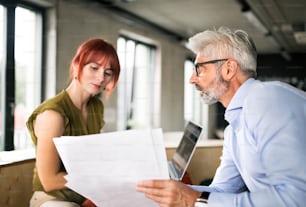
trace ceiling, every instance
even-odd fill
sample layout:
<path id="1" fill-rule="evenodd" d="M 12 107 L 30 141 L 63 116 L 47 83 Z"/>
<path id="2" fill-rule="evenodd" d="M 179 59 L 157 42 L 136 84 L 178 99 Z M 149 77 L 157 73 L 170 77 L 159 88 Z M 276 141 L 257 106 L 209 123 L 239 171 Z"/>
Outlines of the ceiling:
<path id="1" fill-rule="evenodd" d="M 262 54 L 271 53 L 280 53 L 286 58 L 290 58 L 290 54 L 295 53 L 306 53 L 306 0 L 96 0 L 108 9 L 117 14 L 123 16 L 132 22 L 136 22 L 150 25 L 162 32 L 171 35 L 181 41 L 187 40 L 191 35 L 209 28 L 217 28 L 220 26 L 226 26 L 237 29 L 242 29 L 248 32 L 254 40 L 257 47 L 258 52 Z M 255 17 L 255 22 L 248 19 L 249 15 Z"/>

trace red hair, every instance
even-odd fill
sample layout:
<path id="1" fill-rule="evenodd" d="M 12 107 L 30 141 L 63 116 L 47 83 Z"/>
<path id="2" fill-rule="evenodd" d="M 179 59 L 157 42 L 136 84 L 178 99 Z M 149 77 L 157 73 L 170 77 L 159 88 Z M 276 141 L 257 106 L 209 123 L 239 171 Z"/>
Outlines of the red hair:
<path id="1" fill-rule="evenodd" d="M 77 67 L 78 71 L 78 80 L 82 73 L 83 67 L 87 64 L 91 62 L 100 63 L 98 64 L 104 65 L 109 64 L 113 70 L 114 74 L 113 80 L 109 83 L 106 89 L 107 89 L 108 96 L 115 87 L 118 81 L 119 76 L 120 72 L 120 65 L 117 53 L 114 47 L 109 43 L 102 39 L 94 38 L 95 39 L 90 39 L 81 44 L 78 49 L 72 60 L 70 67 L 70 79 L 74 78 L 74 68 Z"/>

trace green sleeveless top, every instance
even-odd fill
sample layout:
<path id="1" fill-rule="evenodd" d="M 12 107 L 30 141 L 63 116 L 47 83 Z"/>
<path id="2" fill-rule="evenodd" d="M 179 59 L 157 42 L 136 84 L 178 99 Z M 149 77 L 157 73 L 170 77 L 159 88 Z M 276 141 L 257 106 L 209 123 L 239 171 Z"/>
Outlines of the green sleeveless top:
<path id="1" fill-rule="evenodd" d="M 96 97 L 91 97 L 88 102 L 87 109 L 88 110 L 87 125 L 83 120 L 81 112 L 73 103 L 69 96 L 65 90 L 64 90 L 52 98 L 47 100 L 37 107 L 27 120 L 27 126 L 33 141 L 36 146 L 37 144 L 37 138 L 34 133 L 34 121 L 39 114 L 46 110 L 53 110 L 59 112 L 64 118 L 65 130 L 63 135 L 68 136 L 76 136 L 81 135 L 94 134 L 99 133 L 104 125 L 103 113 L 104 111 L 103 103 Z M 60 190 L 56 190 L 47 193 L 58 198 L 62 200 L 74 202 L 80 204 L 86 199 L 79 194 L 68 188 Z M 33 181 L 33 191 L 45 191 L 40 181 L 37 171 L 36 166 L 34 170 Z M 61 167 L 61 171 L 66 171 L 62 163 Z"/>

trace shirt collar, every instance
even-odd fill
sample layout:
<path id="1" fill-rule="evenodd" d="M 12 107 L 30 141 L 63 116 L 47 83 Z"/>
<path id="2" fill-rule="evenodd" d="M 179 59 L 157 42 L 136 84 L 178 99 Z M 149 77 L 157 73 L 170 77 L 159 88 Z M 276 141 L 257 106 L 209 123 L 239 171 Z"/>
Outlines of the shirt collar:
<path id="1" fill-rule="evenodd" d="M 229 122 L 231 123 L 233 119 L 235 119 L 237 114 L 232 112 L 243 107 L 243 103 L 249 92 L 249 89 L 251 86 L 255 81 L 255 79 L 254 78 L 250 78 L 247 80 L 241 85 L 232 98 L 225 112 L 225 119 Z"/>

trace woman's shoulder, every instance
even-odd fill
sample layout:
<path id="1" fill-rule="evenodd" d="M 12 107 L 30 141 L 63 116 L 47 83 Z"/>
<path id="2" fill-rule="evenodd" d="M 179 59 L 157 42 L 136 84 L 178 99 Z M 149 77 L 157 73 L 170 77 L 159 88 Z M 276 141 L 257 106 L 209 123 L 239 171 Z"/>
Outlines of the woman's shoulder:
<path id="1" fill-rule="evenodd" d="M 36 120 L 39 122 L 44 123 L 54 123 L 51 125 L 62 123 L 64 120 L 64 118 L 61 113 L 60 113 L 56 110 L 51 109 L 47 109 L 41 112 L 42 113 L 37 114 Z"/>
<path id="2" fill-rule="evenodd" d="M 58 94 L 51 98 L 46 100 L 39 105 L 33 112 L 30 116 L 29 119 L 30 120 L 36 119 L 36 117 L 39 113 L 40 114 L 45 111 L 52 111 L 53 113 L 57 112 L 58 113 L 63 114 L 63 108 L 61 107 L 65 94 L 65 92 L 63 91 L 59 93 Z M 50 113 L 52 112 L 47 112 Z"/>
<path id="3" fill-rule="evenodd" d="M 65 107 L 68 97 L 68 96 L 65 91 L 61 91 L 61 92 L 57 94 L 53 97 L 48 99 L 41 103 L 37 109 L 38 110 L 43 110 L 43 111 L 47 109 L 52 109 L 57 111 L 61 111 L 63 107 L 64 105 Z"/>
<path id="4" fill-rule="evenodd" d="M 45 104 L 53 104 L 51 103 L 57 104 L 62 102 L 66 99 L 67 99 L 68 96 L 66 91 L 64 90 L 60 92 L 54 96 L 50 98 L 45 100 L 42 104 L 42 105 Z"/>
<path id="5" fill-rule="evenodd" d="M 32 113 L 28 118 L 27 122 L 26 123 L 31 135 L 34 142 L 35 144 L 37 140 L 35 133 L 34 135 L 34 122 L 37 118 L 43 123 L 59 123 L 63 121 L 63 110 L 59 105 L 58 103 L 60 103 L 62 99 L 62 96 L 64 96 L 64 92 L 62 91 L 55 96 L 49 99 L 48 99 L 39 105 Z M 66 118 L 65 117 L 65 122 L 67 122 Z"/>

